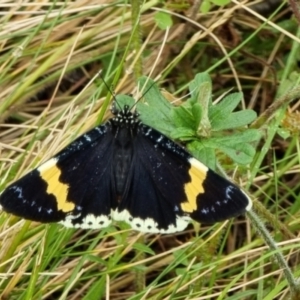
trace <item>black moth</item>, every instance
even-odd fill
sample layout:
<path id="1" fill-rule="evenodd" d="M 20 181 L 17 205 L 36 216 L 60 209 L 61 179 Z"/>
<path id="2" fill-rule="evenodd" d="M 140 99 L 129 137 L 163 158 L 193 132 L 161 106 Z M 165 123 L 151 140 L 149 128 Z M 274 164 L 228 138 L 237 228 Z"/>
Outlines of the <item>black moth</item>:
<path id="1" fill-rule="evenodd" d="M 192 156 L 184 149 L 156 130 L 142 123 L 137 114 L 130 111 L 129 106 L 125 106 L 123 110 L 115 111 L 115 116 L 102 125 L 96 127 L 78 138 L 52 158 L 6 188 L 0 196 L 0 203 L 4 211 L 31 220 L 41 222 L 58 222 L 68 227 L 94 229 L 106 227 L 114 220 L 121 220 L 130 224 L 133 229 L 144 232 L 159 233 L 170 233 L 184 230 L 191 219 L 206 223 L 213 223 L 237 216 L 250 209 L 252 204 L 250 198 L 238 187 L 214 172 Z"/>

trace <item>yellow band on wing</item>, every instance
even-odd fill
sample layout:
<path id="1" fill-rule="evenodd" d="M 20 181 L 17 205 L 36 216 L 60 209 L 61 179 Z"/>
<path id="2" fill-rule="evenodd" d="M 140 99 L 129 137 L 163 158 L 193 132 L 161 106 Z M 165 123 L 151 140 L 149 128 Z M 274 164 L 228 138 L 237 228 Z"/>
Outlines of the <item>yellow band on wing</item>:
<path id="1" fill-rule="evenodd" d="M 59 181 L 59 178 L 61 174 L 61 170 L 57 166 L 57 159 L 53 158 L 48 161 L 39 167 L 38 170 L 42 179 L 47 183 L 47 193 L 55 195 L 58 210 L 65 212 L 69 212 L 75 209 L 75 204 L 67 200 L 68 190 L 69 186 Z"/>
<path id="2" fill-rule="evenodd" d="M 191 180 L 190 182 L 186 183 L 184 189 L 185 189 L 185 193 L 187 197 L 187 201 L 181 203 L 181 207 L 184 212 L 191 213 L 197 210 L 197 196 L 205 192 L 204 190 L 203 183 L 205 181 L 208 169 L 207 167 L 197 160 L 193 158 L 192 157 L 189 161 L 191 165 L 189 172 L 189 173 Z"/>

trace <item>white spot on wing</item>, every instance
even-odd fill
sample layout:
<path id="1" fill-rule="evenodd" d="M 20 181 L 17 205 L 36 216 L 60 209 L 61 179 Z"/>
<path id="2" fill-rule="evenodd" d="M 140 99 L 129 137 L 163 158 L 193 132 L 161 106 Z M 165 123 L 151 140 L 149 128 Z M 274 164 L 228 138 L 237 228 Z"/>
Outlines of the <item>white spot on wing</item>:
<path id="1" fill-rule="evenodd" d="M 247 210 L 245 211 L 250 211 L 252 208 L 252 204 L 253 204 L 251 199 L 241 188 L 241 191 L 247 198 L 249 202 L 248 203 L 248 204 L 245 209 Z"/>
<path id="2" fill-rule="evenodd" d="M 159 143 L 163 140 L 163 136 L 162 135 L 155 141 L 158 143 Z"/>
<path id="3" fill-rule="evenodd" d="M 67 215 L 64 220 L 63 220 L 59 222 L 58 223 L 63 225 L 68 228 L 79 228 L 79 226 L 75 226 L 78 224 L 73 224 L 72 221 L 73 220 L 79 217 L 79 215 Z"/>
<path id="4" fill-rule="evenodd" d="M 44 163 L 39 167 L 36 169 L 41 173 L 42 173 L 47 170 L 51 168 L 57 164 L 58 160 L 57 158 L 52 158 L 50 159 Z"/>
<path id="5" fill-rule="evenodd" d="M 66 227 L 72 228 L 91 229 L 98 229 L 110 226 L 111 220 L 108 215 L 103 215 L 97 216 L 90 214 L 89 214 L 84 217 L 80 223 L 73 223 L 73 220 L 79 217 L 79 215 L 73 216 L 75 215 L 70 215 L 65 218 L 64 220 L 59 222 L 61 224 L 65 226 Z"/>
<path id="6" fill-rule="evenodd" d="M 231 199 L 231 195 L 230 195 L 233 191 L 234 187 L 230 185 L 226 188 L 225 194 L 226 192 L 226 197 L 227 199 Z"/>
<path id="7" fill-rule="evenodd" d="M 173 233 L 177 232 L 182 231 L 186 228 L 188 224 L 191 219 L 188 217 L 181 217 L 177 216 L 176 225 L 172 224 L 169 225 L 167 229 L 158 228 L 158 224 L 154 219 L 150 218 L 143 219 L 139 218 L 135 218 L 131 216 L 129 212 L 126 210 L 124 210 L 120 212 L 116 210 L 117 211 L 113 211 L 112 215 L 114 220 L 120 221 L 124 221 L 127 223 L 135 230 L 146 233 L 161 233 L 165 234 L 169 233 Z"/>
<path id="8" fill-rule="evenodd" d="M 202 213 L 206 215 L 207 214 L 209 213 L 209 210 L 204 208 L 201 210 Z"/>
<path id="9" fill-rule="evenodd" d="M 9 189 L 11 189 L 17 194 L 17 198 L 20 199 L 24 199 L 23 195 L 23 191 L 21 187 L 17 186 L 13 186 Z"/>
<path id="10" fill-rule="evenodd" d="M 87 142 L 91 142 L 92 141 L 89 135 L 88 134 L 84 134 L 83 136 Z"/>
<path id="11" fill-rule="evenodd" d="M 95 127 L 95 129 L 99 134 L 103 134 L 103 132 L 99 127 Z"/>
<path id="12" fill-rule="evenodd" d="M 192 157 L 190 158 L 189 159 L 190 164 L 198 169 L 204 173 L 204 174 L 209 170 L 207 166 L 206 166 L 202 163 L 196 159 Z"/>
<path id="13" fill-rule="evenodd" d="M 148 128 L 146 133 L 145 131 L 145 136 L 147 136 L 153 131 L 151 130 L 153 129 L 149 128 Z"/>

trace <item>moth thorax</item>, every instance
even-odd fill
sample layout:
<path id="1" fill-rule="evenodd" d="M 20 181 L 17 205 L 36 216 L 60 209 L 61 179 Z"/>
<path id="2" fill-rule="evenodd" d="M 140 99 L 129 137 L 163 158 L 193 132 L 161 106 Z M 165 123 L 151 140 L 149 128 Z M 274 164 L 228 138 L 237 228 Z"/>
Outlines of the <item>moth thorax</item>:
<path id="1" fill-rule="evenodd" d="M 113 164 L 113 175 L 115 187 L 116 194 L 119 196 L 123 195 L 128 177 L 129 170 L 131 166 L 133 154 L 133 148 L 134 150 L 133 144 L 134 138 L 131 129 L 124 127 L 119 127 L 115 137 L 114 143 Z"/>
<path id="2" fill-rule="evenodd" d="M 112 120 L 112 122 L 115 126 L 126 127 L 132 127 L 130 128 L 136 127 L 136 125 L 140 122 L 138 116 L 139 118 L 139 114 L 136 112 L 131 112 L 129 107 L 127 106 L 125 106 L 123 110 L 117 111 L 113 114 L 115 114 L 115 116 Z"/>

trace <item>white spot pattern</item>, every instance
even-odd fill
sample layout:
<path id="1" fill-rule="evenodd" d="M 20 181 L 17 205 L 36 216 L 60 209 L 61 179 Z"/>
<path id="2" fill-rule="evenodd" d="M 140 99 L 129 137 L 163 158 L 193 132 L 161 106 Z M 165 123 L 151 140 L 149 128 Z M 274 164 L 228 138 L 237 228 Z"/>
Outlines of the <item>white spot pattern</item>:
<path id="1" fill-rule="evenodd" d="M 204 174 L 209 170 L 207 166 L 206 166 L 202 163 L 196 159 L 192 157 L 190 159 L 189 157 L 189 162 L 192 166 L 196 167 L 196 168 L 204 173 Z"/>
<path id="2" fill-rule="evenodd" d="M 43 172 L 48 170 L 57 164 L 58 160 L 57 158 L 52 158 L 50 159 L 37 168 L 37 169 L 40 173 L 44 173 Z"/>
<path id="3" fill-rule="evenodd" d="M 241 192 L 248 198 L 249 202 L 245 209 L 247 210 L 245 211 L 250 211 L 252 208 L 253 203 L 252 202 L 251 198 L 249 198 L 249 197 L 241 188 Z"/>
<path id="4" fill-rule="evenodd" d="M 73 223 L 74 219 L 75 219 L 79 217 L 79 215 L 73 216 L 75 215 L 70 215 L 65 218 L 64 220 L 59 222 L 61 224 L 65 226 L 65 227 L 72 228 L 93 229 L 98 229 L 110 226 L 111 220 L 108 215 L 104 215 L 96 216 L 91 214 L 87 214 L 82 220 L 81 223 Z"/>
<path id="5" fill-rule="evenodd" d="M 167 229 L 159 228 L 157 223 L 154 219 L 150 218 L 143 219 L 139 218 L 135 218 L 131 216 L 129 212 L 126 210 L 120 211 L 122 212 L 114 211 L 112 214 L 113 219 L 119 221 L 124 221 L 127 223 L 135 230 L 146 233 L 161 233 L 165 234 L 179 232 L 179 231 L 183 231 L 187 226 L 191 219 L 189 217 L 185 216 L 183 217 L 177 216 L 176 225 L 172 224 L 169 225 Z"/>

